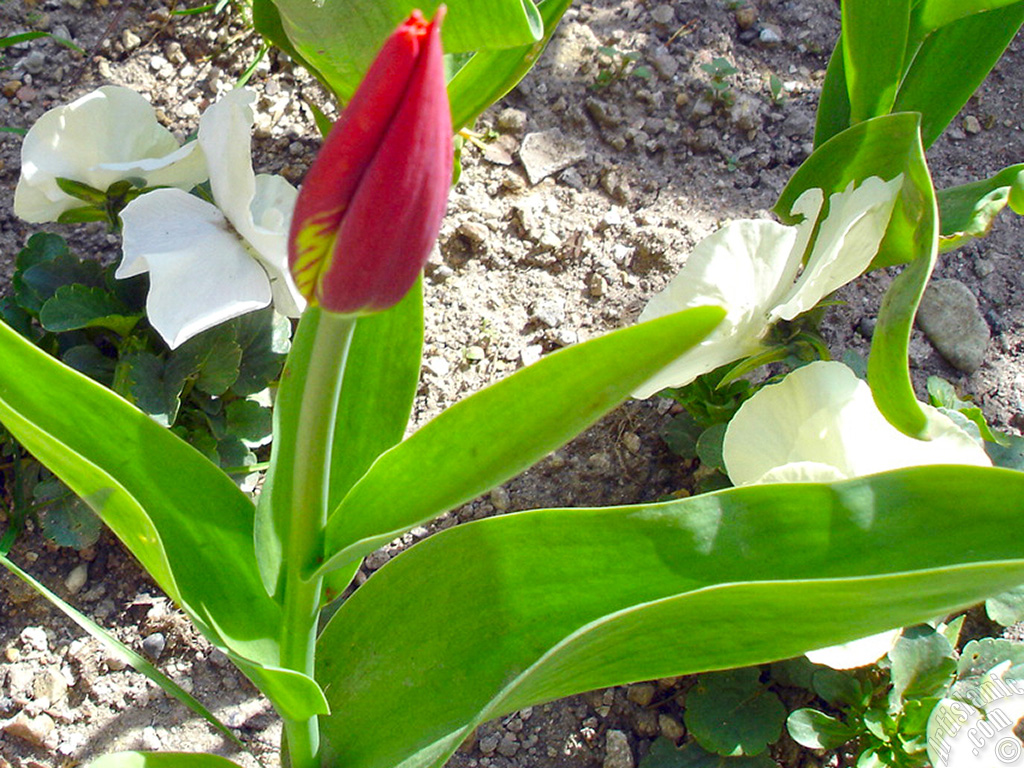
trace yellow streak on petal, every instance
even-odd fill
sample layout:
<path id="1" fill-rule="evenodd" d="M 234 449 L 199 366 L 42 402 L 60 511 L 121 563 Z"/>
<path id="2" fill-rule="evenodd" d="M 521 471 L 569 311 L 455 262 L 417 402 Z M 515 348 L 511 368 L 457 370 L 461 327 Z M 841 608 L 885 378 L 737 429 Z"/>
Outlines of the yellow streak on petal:
<path id="1" fill-rule="evenodd" d="M 321 212 L 309 218 L 298 231 L 294 245 L 296 254 L 291 270 L 297 288 L 304 298 L 311 303 L 316 304 L 315 292 L 321 275 L 330 268 L 340 215 L 340 208 Z"/>

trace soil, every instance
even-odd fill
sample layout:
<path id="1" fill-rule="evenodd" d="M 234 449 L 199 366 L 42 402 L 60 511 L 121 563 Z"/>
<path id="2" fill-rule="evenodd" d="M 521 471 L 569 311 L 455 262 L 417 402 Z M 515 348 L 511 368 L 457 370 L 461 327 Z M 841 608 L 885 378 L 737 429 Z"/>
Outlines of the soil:
<path id="1" fill-rule="evenodd" d="M 839 25 L 839 4 L 830 0 L 789 0 L 745 6 L 717 1 L 598 0 L 571 8 L 540 63 L 518 88 L 478 121 L 486 142 L 468 144 L 439 245 L 426 270 L 427 341 L 413 428 L 462 397 L 551 351 L 632 322 L 647 299 L 676 273 L 693 244 L 729 219 L 766 216 L 792 172 L 810 153 L 817 96 Z M 31 590 L 4 572 L 0 584 L 0 768 L 55 768 L 126 748 L 217 752 L 245 766 L 276 766 L 280 728 L 271 709 L 220 654 L 211 649 L 110 535 L 85 551 L 58 549 L 30 530 L 13 551 L 17 561 L 191 691 L 244 740 L 250 752 L 238 752 L 208 725 L 102 649 Z M 259 42 L 235 16 L 171 16 L 167 8 L 126 0 L 7 0 L 0 8 L 0 35 L 38 29 L 72 40 L 86 52 L 82 55 L 43 38 L 0 51 L 0 124 L 27 129 L 45 110 L 109 83 L 131 86 L 146 95 L 181 139 L 195 130 L 199 113 L 254 60 Z M 459 768 L 623 768 L 643 756 L 655 736 L 685 737 L 677 697 L 688 681 L 670 680 L 590 693 L 530 709 L 483 726 L 450 762 Z M 658 436 L 673 409 L 667 400 L 629 401 L 589 431 L 504 487 L 436 520 L 427 532 L 486 515 L 536 507 L 636 503 L 692 486 L 692 467 L 671 454 Z M 1022 221 L 1004 213 L 988 237 L 942 257 L 936 276 L 960 279 L 974 292 L 993 335 L 981 368 L 969 376 L 958 372 L 916 330 L 911 355 L 915 384 L 940 374 L 974 397 L 994 426 L 1017 432 L 1024 382 L 1018 359 L 1024 335 L 1019 248 Z M 982 178 L 1024 158 L 1020 119 L 1022 46 L 1019 39 L 928 157 L 939 187 Z M 250 84 L 259 94 L 255 168 L 299 182 L 319 143 L 304 98 L 323 104 L 320 88 L 284 58 L 271 53 L 258 67 Z M 824 332 L 836 358 L 849 349 L 866 355 L 872 319 L 890 275 L 872 274 L 839 294 L 846 303 L 830 311 Z M 19 136 L 0 132 L 0 265 L 9 276 L 14 255 L 37 228 L 15 219 L 10 207 L 19 170 Z M 118 242 L 98 225 L 52 226 L 80 253 L 118 259 Z M 557 163 L 543 178 L 527 175 L 523 160 L 538 143 L 555 139 Z M 722 56 L 734 66 L 725 99 L 713 102 L 707 65 Z M 785 766 L 820 766 L 823 760 L 783 739 L 772 755 Z M 398 543 L 367 558 L 362 579 L 404 544 Z M 783 87 L 777 99 L 770 84 L 774 76 Z M 626 741 L 629 754 L 607 748 Z"/>

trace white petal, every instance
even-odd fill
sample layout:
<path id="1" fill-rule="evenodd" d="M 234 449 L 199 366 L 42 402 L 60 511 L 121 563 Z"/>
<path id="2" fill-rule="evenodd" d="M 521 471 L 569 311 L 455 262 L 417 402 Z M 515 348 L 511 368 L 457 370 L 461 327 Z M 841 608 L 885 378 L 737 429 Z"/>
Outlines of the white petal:
<path id="1" fill-rule="evenodd" d="M 147 312 L 150 322 L 172 349 L 191 337 L 226 320 L 266 306 L 271 302 L 271 290 L 267 275 L 232 231 L 217 208 L 179 190 L 163 189 L 144 194 L 130 203 L 122 213 L 124 257 L 115 277 L 122 278 L 148 271 L 150 276 Z"/>
<path id="2" fill-rule="evenodd" d="M 876 177 L 868 178 L 855 190 L 852 183 L 842 192 L 831 195 L 829 212 L 821 225 L 814 245 L 803 272 L 796 283 L 773 313 L 773 317 L 789 320 L 811 309 L 826 296 L 862 274 L 874 258 L 884 236 L 903 179 L 902 174 L 887 183 Z"/>
<path id="3" fill-rule="evenodd" d="M 294 284 L 288 264 L 288 233 L 297 194 L 297 190 L 281 176 L 262 174 L 256 177 L 254 198 L 251 208 L 254 224 L 250 242 L 260 262 L 270 278 L 275 307 L 279 313 L 293 318 L 301 315 L 306 303 Z"/>
<path id="4" fill-rule="evenodd" d="M 639 318 L 642 322 L 696 306 L 717 305 L 728 310 L 725 319 L 703 342 L 683 355 L 635 391 L 633 396 L 641 398 L 649 397 L 663 388 L 684 386 L 700 375 L 756 352 L 761 338 L 768 328 L 767 313 L 774 306 L 781 291 L 792 285 L 799 262 L 792 263 L 790 255 L 799 234 L 798 229 L 765 220 L 742 220 L 728 224 L 697 244 L 682 269 L 663 291 L 653 297 Z"/>
<path id="5" fill-rule="evenodd" d="M 932 440 L 916 440 L 901 433 L 884 418 L 875 405 L 869 386 L 856 377 L 850 369 L 838 362 L 816 362 L 793 371 L 780 383 L 764 387 L 740 407 L 727 428 L 723 448 L 723 456 L 731 481 L 738 486 L 760 481 L 774 469 L 797 462 L 812 462 L 829 465 L 847 478 L 912 466 L 946 463 L 988 466 L 990 461 L 982 448 L 964 431 L 936 410 L 926 406 Z"/>
<path id="6" fill-rule="evenodd" d="M 203 158 L 190 150 L 178 156 L 179 147 L 172 134 L 158 123 L 151 105 L 140 95 L 129 89 L 116 86 L 105 86 L 69 104 L 45 112 L 30 129 L 23 142 L 21 174 L 15 196 L 15 213 L 26 221 L 39 222 L 55 220 L 59 214 L 82 203 L 59 190 L 55 177 L 70 178 L 101 190 L 122 179 L 137 178 L 145 183 L 169 184 L 189 189 L 206 178 Z M 151 172 L 161 171 L 159 183 L 151 180 Z M 148 169 L 138 162 L 149 160 L 156 165 Z"/>
<path id="7" fill-rule="evenodd" d="M 218 206 L 242 237 L 251 242 L 255 226 L 251 207 L 256 193 L 256 182 L 251 159 L 251 132 L 254 121 L 251 104 L 257 97 L 253 91 L 244 88 L 229 91 L 206 110 L 199 121 L 198 141 L 207 159 L 211 190 Z"/>
<path id="8" fill-rule="evenodd" d="M 825 463 L 814 461 L 797 461 L 773 468 L 750 484 L 783 483 L 809 483 L 832 482 L 847 479 L 846 475 L 837 468 Z"/>
<path id="9" fill-rule="evenodd" d="M 839 645 L 833 646 L 806 653 L 807 658 L 813 663 L 820 664 L 839 670 L 851 669 L 865 666 L 876 662 L 890 651 L 902 629 L 894 629 Z"/>

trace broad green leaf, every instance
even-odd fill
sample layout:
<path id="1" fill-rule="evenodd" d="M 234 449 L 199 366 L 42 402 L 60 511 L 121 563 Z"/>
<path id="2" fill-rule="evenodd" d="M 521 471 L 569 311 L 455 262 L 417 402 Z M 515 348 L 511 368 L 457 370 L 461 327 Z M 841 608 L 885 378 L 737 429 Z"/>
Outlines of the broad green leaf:
<path id="1" fill-rule="evenodd" d="M 825 196 L 845 188 L 850 182 L 872 176 L 890 179 L 904 173 L 904 185 L 893 212 L 886 236 L 872 265 L 878 267 L 907 263 L 906 268 L 894 281 L 882 301 L 868 365 L 868 378 L 877 404 L 888 420 L 908 435 L 917 435 L 926 427 L 926 420 L 914 393 L 908 370 L 908 346 L 917 308 L 932 270 L 937 252 L 938 220 L 935 197 L 919 134 L 919 115 L 901 112 L 857 123 L 823 144 L 804 162 L 787 184 L 774 210 L 785 223 L 796 223 L 790 213 L 793 203 L 805 190 L 816 187 L 823 189 Z"/>
<path id="2" fill-rule="evenodd" d="M 957 680 L 971 682 L 977 687 L 977 678 L 984 677 L 991 670 L 1005 661 L 1010 661 L 1012 665 L 1004 672 L 1004 680 L 1024 680 L 1024 643 L 1003 638 L 989 637 L 970 641 L 964 648 L 960 656 L 957 667 Z"/>
<path id="3" fill-rule="evenodd" d="M 171 353 L 166 362 L 166 377 L 171 381 L 192 379 L 197 390 L 218 397 L 225 393 L 238 378 L 242 354 L 242 350 L 235 338 L 234 329 L 229 325 L 220 325 L 189 339 Z"/>
<path id="4" fill-rule="evenodd" d="M 1004 169 L 990 178 L 937 191 L 937 197 L 940 214 L 940 252 L 947 252 L 955 249 L 972 239 L 986 236 L 998 214 L 1008 205 L 1015 213 L 1024 214 L 1024 164 L 1018 164 Z"/>
<path id="5" fill-rule="evenodd" d="M 927 37 L 915 54 L 892 107 L 893 111 L 916 111 L 922 113 L 922 138 L 925 148 L 929 147 L 958 113 L 998 61 L 1024 20 L 1024 2 L 1018 2 L 998 9 L 967 16 L 939 29 Z M 956 1 L 957 6 L 976 4 Z"/>
<path id="6" fill-rule="evenodd" d="M 650 753 L 640 762 L 639 768 L 776 768 L 776 763 L 764 754 L 752 757 L 725 757 L 707 751 L 695 742 L 689 742 L 678 748 L 671 740 L 660 736 L 652 745 Z"/>
<path id="7" fill-rule="evenodd" d="M 266 444 L 272 437 L 272 413 L 270 408 L 251 400 L 236 400 L 228 404 L 225 409 L 227 421 L 226 426 L 227 433 L 242 440 L 249 447 L 256 447 Z"/>
<path id="8" fill-rule="evenodd" d="M 318 4 L 305 0 L 274 0 L 282 28 L 296 51 L 320 73 L 343 103 L 349 100 L 384 41 L 414 8 L 420 8 L 428 17 L 432 16 L 437 3 L 420 4 L 410 0 L 326 0 Z M 459 52 L 509 48 L 532 44 L 542 38 L 544 26 L 533 0 L 449 0 L 442 33 L 445 51 Z"/>
<path id="9" fill-rule="evenodd" d="M 986 611 L 989 618 L 1003 626 L 1010 626 L 1024 620 L 1024 586 L 1019 586 L 990 598 L 986 602 Z"/>
<path id="10" fill-rule="evenodd" d="M 905 628 L 888 654 L 891 663 L 890 674 L 892 685 L 889 701 L 896 706 L 902 699 L 910 699 L 943 694 L 956 669 L 953 649 L 948 640 L 929 625 L 923 624 Z M 892 711 L 899 710 L 894 706 Z"/>
<path id="11" fill-rule="evenodd" d="M 523 78 L 536 62 L 553 35 L 559 21 L 571 4 L 571 0 L 542 0 L 536 5 L 543 21 L 543 36 L 537 42 L 513 48 L 479 51 L 458 71 L 448 84 L 448 91 L 452 112 L 453 127 L 455 131 L 472 124 L 479 115 L 511 90 Z"/>
<path id="12" fill-rule="evenodd" d="M 122 354 L 117 364 L 115 372 L 115 390 L 163 426 L 169 426 L 175 423 L 180 407 L 180 398 L 185 382 L 185 375 L 178 375 L 169 370 L 164 360 L 150 352 L 138 351 Z"/>
<path id="13" fill-rule="evenodd" d="M 383 454 L 330 515 L 326 532 L 327 570 L 336 568 L 366 554 L 414 526 L 479 495 L 520 472 L 579 433 L 620 402 L 643 381 L 699 341 L 720 322 L 724 311 L 716 307 L 700 307 L 614 332 L 588 342 L 559 351 L 452 406 L 406 440 Z"/>
<path id="14" fill-rule="evenodd" d="M 768 745 L 779 738 L 786 718 L 786 710 L 777 695 L 759 682 L 760 670 L 756 666 L 701 675 L 696 685 L 686 694 L 685 723 L 689 732 L 705 749 L 723 756 L 754 756 L 762 753 Z"/>
<path id="15" fill-rule="evenodd" d="M 275 669 L 278 651 L 274 638 L 281 620 L 279 608 L 265 593 L 259 577 L 253 546 L 253 505 L 229 478 L 198 452 L 112 392 L 45 354 L 5 325 L 0 325 L 0 421 L 20 443 L 64 482 L 106 522 L 164 590 L 213 643 L 227 652 L 279 706 L 291 696 L 304 706 L 301 712 L 322 708 L 314 681 Z M 210 578 L 215 574 L 230 574 L 230 578 Z"/>
<path id="16" fill-rule="evenodd" d="M 1008 6 L 1019 4 L 1021 0 L 924 0 L 914 8 L 913 15 L 914 24 L 918 29 L 929 32 L 971 15 Z"/>
<path id="17" fill-rule="evenodd" d="M 149 752 L 122 752 L 104 756 L 87 764 L 84 768 L 238 768 L 237 764 L 225 758 L 216 755 L 199 753 Z"/>
<path id="18" fill-rule="evenodd" d="M 109 632 L 55 594 L 30 574 L 24 571 L 6 557 L 0 554 L 0 563 L 13 574 L 34 589 L 75 623 L 109 650 L 127 662 L 132 668 L 152 681 L 168 694 L 202 717 L 227 738 L 238 746 L 242 746 L 237 737 L 201 703 L 158 669 L 145 658 L 122 643 Z"/>
<path id="19" fill-rule="evenodd" d="M 811 708 L 802 708 L 792 712 L 787 719 L 786 723 L 789 734 L 799 744 L 810 749 L 836 749 L 857 736 L 857 731 L 836 718 Z"/>
<path id="20" fill-rule="evenodd" d="M 847 87 L 841 35 L 830 58 L 822 88 L 816 118 L 814 143 L 815 149 L 850 126 L 850 101 Z"/>
<path id="21" fill-rule="evenodd" d="M 47 331 L 58 332 L 97 327 L 106 328 L 122 336 L 128 335 L 141 318 L 142 314 L 133 314 L 114 296 L 103 288 L 74 284 L 61 286 L 43 305 L 39 314 L 40 322 Z"/>
<path id="22" fill-rule="evenodd" d="M 845 0 L 842 4 L 842 45 L 841 50 L 850 105 L 851 121 L 856 122 L 887 114 L 891 111 L 901 79 L 910 25 L 911 0 Z"/>
<path id="23" fill-rule="evenodd" d="M 69 348 L 64 352 L 61 358 L 64 363 L 112 389 L 116 361 L 112 358 L 105 355 L 93 344 L 81 344 Z"/>
<path id="24" fill-rule="evenodd" d="M 19 256 L 19 264 L 13 281 L 17 303 L 27 310 L 38 313 L 45 302 L 49 299 L 63 286 L 77 283 L 89 286 L 103 286 L 102 270 L 99 264 L 93 261 L 83 261 L 66 251 L 53 253 L 48 247 L 42 259 L 25 267 L 21 267 L 21 256 L 24 251 Z M 33 258 L 38 254 L 30 253 L 28 258 Z"/>
<path id="25" fill-rule="evenodd" d="M 826 485 L 760 485 L 660 504 L 600 509 L 541 510 L 491 518 L 441 531 L 389 561 L 343 604 L 319 638 L 317 673 L 334 714 L 322 721 L 326 764 L 363 768 L 439 766 L 478 723 L 523 707 L 582 691 L 643 680 L 764 663 L 943 614 L 1024 581 L 1024 544 L 1006 532 L 1015 529 L 1024 510 L 1024 475 L 992 468 L 924 467 Z M 964 498 L 972 499 L 970 548 L 948 533 L 962 525 Z M 401 701 L 402 729 L 394 729 L 395 701 Z"/>
<path id="26" fill-rule="evenodd" d="M 264 390 L 279 378 L 290 346 L 291 326 L 289 319 L 268 309 L 246 314 L 232 321 L 236 332 L 235 340 L 241 350 L 241 357 L 238 367 L 238 375 L 231 387 L 232 392 L 241 396 L 248 396 Z"/>
<path id="27" fill-rule="evenodd" d="M 78 550 L 91 546 L 98 540 L 102 529 L 102 522 L 95 513 L 57 479 L 52 477 L 36 484 L 32 489 L 33 503 L 40 528 L 43 534 L 59 546 L 72 547 Z"/>

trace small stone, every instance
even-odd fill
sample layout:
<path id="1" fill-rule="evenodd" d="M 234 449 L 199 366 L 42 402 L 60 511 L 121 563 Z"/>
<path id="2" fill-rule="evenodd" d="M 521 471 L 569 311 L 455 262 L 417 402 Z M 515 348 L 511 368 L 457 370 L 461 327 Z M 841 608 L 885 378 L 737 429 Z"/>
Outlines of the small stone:
<path id="1" fill-rule="evenodd" d="M 142 642 L 142 650 L 145 655 L 154 660 L 158 659 L 162 654 L 166 646 L 166 639 L 164 635 L 158 631 L 145 637 Z"/>
<path id="2" fill-rule="evenodd" d="M 150 68 L 155 72 L 170 69 L 171 66 L 167 59 L 162 56 L 158 55 L 152 57 L 150 61 Z"/>
<path id="3" fill-rule="evenodd" d="M 783 38 L 779 30 L 770 26 L 765 26 L 760 32 L 758 36 L 758 41 L 762 46 L 769 47 L 777 45 L 783 42 Z"/>
<path id="4" fill-rule="evenodd" d="M 977 370 L 982 364 L 991 336 L 990 330 L 978 307 L 977 299 L 968 287 L 959 281 L 950 279 L 934 280 L 926 290 L 918 310 L 917 323 L 937 351 L 955 368 L 969 374 Z"/>
<path id="5" fill-rule="evenodd" d="M 568 167 L 586 158 L 586 151 L 583 144 L 565 136 L 559 129 L 555 128 L 548 131 L 526 134 L 519 152 L 519 158 L 526 172 L 531 184 L 535 185 L 543 179 Z"/>
<path id="6" fill-rule="evenodd" d="M 180 43 L 176 41 L 170 41 L 165 48 L 165 55 L 170 63 L 178 66 L 186 64 L 187 59 Z"/>
<path id="7" fill-rule="evenodd" d="M 509 107 L 502 110 L 497 117 L 497 127 L 501 131 L 518 135 L 524 133 L 527 122 L 527 116 L 524 111 Z"/>
<path id="8" fill-rule="evenodd" d="M 478 363 L 484 360 L 486 356 L 486 354 L 482 347 L 475 345 L 471 345 L 464 350 L 464 357 L 466 361 L 473 364 Z"/>
<path id="9" fill-rule="evenodd" d="M 675 21 L 676 17 L 675 9 L 671 5 L 663 4 L 655 7 L 651 12 L 651 16 L 654 21 L 661 25 L 667 26 L 671 24 Z"/>
<path id="10" fill-rule="evenodd" d="M 8 646 L 4 651 L 4 659 L 9 663 L 13 663 L 19 660 L 21 655 L 19 650 L 13 646 Z"/>
<path id="11" fill-rule="evenodd" d="M 439 355 L 432 355 L 424 359 L 424 368 L 435 375 L 441 377 L 447 376 L 451 369 L 451 366 L 445 358 Z"/>
<path id="12" fill-rule="evenodd" d="M 459 225 L 457 232 L 473 246 L 478 247 L 483 245 L 487 239 L 490 233 L 487 227 L 481 223 L 470 221 L 466 221 Z"/>
<path id="13" fill-rule="evenodd" d="M 975 261 L 973 266 L 975 274 L 978 278 L 984 278 L 992 274 L 997 269 L 992 259 L 984 258 L 979 258 Z"/>
<path id="14" fill-rule="evenodd" d="M 486 755 L 491 755 L 497 750 L 501 739 L 499 733 L 490 733 L 480 738 L 479 743 L 480 752 Z"/>
<path id="15" fill-rule="evenodd" d="M 615 730 L 609 730 L 606 735 L 606 742 L 605 757 L 602 768 L 633 768 L 634 760 L 627 736 L 623 731 Z"/>
<path id="16" fill-rule="evenodd" d="M 974 135 L 980 133 L 982 129 L 981 124 L 977 117 L 968 114 L 963 121 L 963 128 L 966 133 Z"/>
<path id="17" fill-rule="evenodd" d="M 599 298 L 607 294 L 608 288 L 607 280 L 600 273 L 591 273 L 587 281 L 588 292 L 591 297 Z"/>
<path id="18" fill-rule="evenodd" d="M 65 586 L 70 594 L 77 594 L 85 585 L 87 581 L 88 571 L 88 567 L 86 563 L 82 563 L 74 567 L 65 579 Z"/>
<path id="19" fill-rule="evenodd" d="M 497 511 L 502 512 L 506 511 L 510 505 L 510 496 L 508 491 L 502 486 L 498 486 L 490 491 L 489 498 L 491 503 Z"/>
<path id="20" fill-rule="evenodd" d="M 632 702 L 642 707 L 648 706 L 653 699 L 656 691 L 655 685 L 648 683 L 632 684 L 627 690 L 627 699 Z M 638 437 L 634 434 L 634 438 Z"/>
<path id="21" fill-rule="evenodd" d="M 109 651 L 104 657 L 103 662 L 109 671 L 115 672 L 124 670 L 127 666 L 127 661 L 121 654 L 114 651 Z"/>
<path id="22" fill-rule="evenodd" d="M 663 48 L 658 48 L 649 55 L 649 60 L 652 66 L 658 74 L 663 80 L 670 81 L 677 74 L 679 67 L 679 62 L 672 54 Z"/>
<path id="23" fill-rule="evenodd" d="M 685 736 L 685 730 L 680 722 L 668 715 L 662 714 L 658 718 L 659 729 L 662 735 L 666 738 L 678 743 Z"/>
<path id="24" fill-rule="evenodd" d="M 735 9 L 734 16 L 737 26 L 742 30 L 749 30 L 756 24 L 758 17 L 758 10 L 753 6 L 749 5 L 745 5 Z"/>
<path id="25" fill-rule="evenodd" d="M 46 65 L 46 58 L 44 53 L 38 49 L 32 51 L 24 58 L 20 62 L 21 68 L 27 72 L 34 75 L 42 72 Z"/>
<path id="26" fill-rule="evenodd" d="M 30 86 L 26 85 L 23 86 L 17 91 L 16 96 L 19 100 L 25 103 L 32 103 L 38 95 L 38 91 Z"/>
<path id="27" fill-rule="evenodd" d="M 623 444 L 630 452 L 635 453 L 639 452 L 641 445 L 640 437 L 636 433 L 629 431 L 622 433 L 621 440 Z M 642 706 L 646 706 L 646 704 L 642 704 Z"/>
<path id="28" fill-rule="evenodd" d="M 518 740 L 511 733 L 506 733 L 501 739 L 498 745 L 497 750 L 498 753 L 506 757 L 513 757 L 518 751 L 520 746 Z"/>
<path id="29" fill-rule="evenodd" d="M 4 83 L 0 88 L 0 92 L 5 97 L 10 98 L 14 97 L 23 84 L 21 80 L 12 80 Z"/>
<path id="30" fill-rule="evenodd" d="M 535 344 L 525 347 L 520 354 L 520 360 L 524 366 L 528 366 L 540 360 L 543 352 L 543 346 L 539 344 Z"/>
<path id="31" fill-rule="evenodd" d="M 142 749 L 150 751 L 159 751 L 163 745 L 155 729 L 151 726 L 148 726 L 143 729 L 140 740 Z"/>
<path id="32" fill-rule="evenodd" d="M 365 561 L 366 567 L 372 570 L 376 570 L 384 566 L 391 559 L 391 555 L 386 550 L 378 550 L 368 555 Z"/>
<path id="33" fill-rule="evenodd" d="M 140 37 L 130 29 L 123 29 L 121 36 L 121 42 L 126 51 L 131 51 L 139 47 L 142 41 Z"/>
<path id="34" fill-rule="evenodd" d="M 49 666 L 35 674 L 33 681 L 33 698 L 37 701 L 46 700 L 52 705 L 60 703 L 66 697 L 68 688 L 66 680 L 57 668 L 53 666 Z"/>
<path id="35" fill-rule="evenodd" d="M 533 303 L 531 310 L 533 317 L 539 322 L 550 328 L 555 328 L 561 325 L 566 319 L 566 313 L 564 301 L 556 299 L 539 299 Z"/>
<path id="36" fill-rule="evenodd" d="M 48 650 L 48 643 L 45 630 L 41 627 L 25 627 L 20 634 L 20 638 L 22 643 L 26 649 L 44 652 Z"/>
<path id="37" fill-rule="evenodd" d="M 5 734 L 22 740 L 38 747 L 44 747 L 47 738 L 54 729 L 54 720 L 44 712 L 32 718 L 23 711 L 2 726 L 2 730 Z"/>

